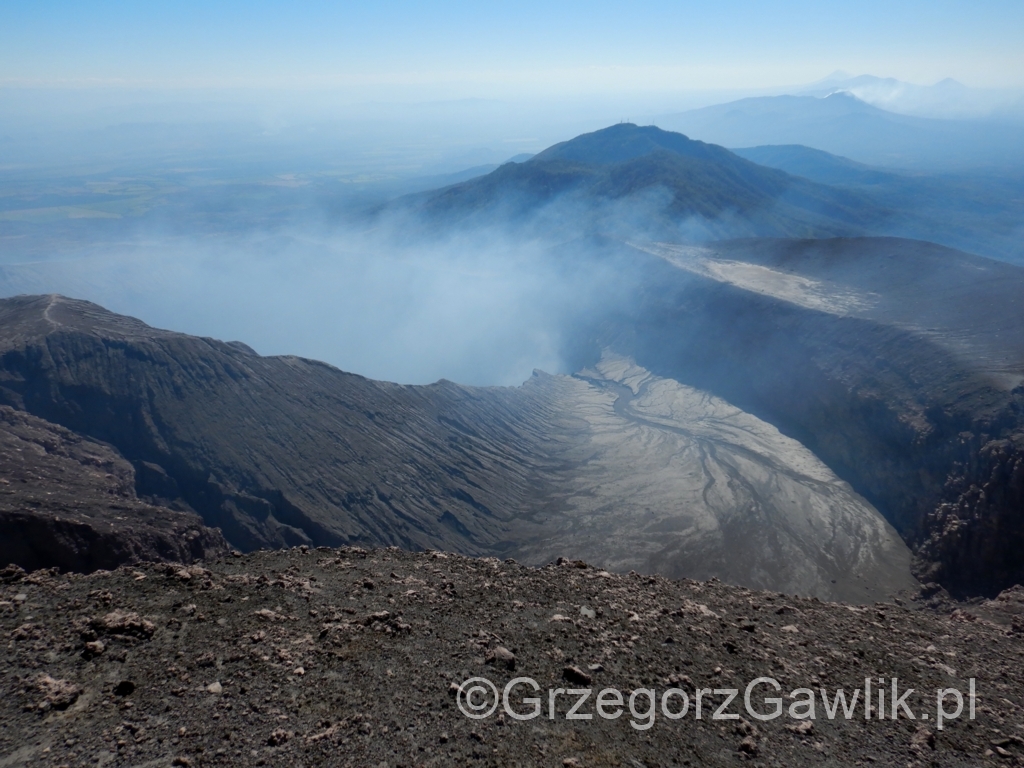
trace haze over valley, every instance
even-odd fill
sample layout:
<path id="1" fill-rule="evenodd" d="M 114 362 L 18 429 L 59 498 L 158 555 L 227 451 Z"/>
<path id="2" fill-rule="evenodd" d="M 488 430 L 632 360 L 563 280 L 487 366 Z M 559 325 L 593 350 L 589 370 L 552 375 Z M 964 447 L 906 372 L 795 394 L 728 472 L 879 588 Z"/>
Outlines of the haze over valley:
<path id="1" fill-rule="evenodd" d="M 1015 6 L 824 9 L 791 0 L 772 10 L 742 0 L 717 6 L 545 8 L 283 7 L 68 8 L 0 10 L 0 615 L 12 659 L 0 681 L 0 765 L 533 764 L 576 766 L 889 764 L 965 766 L 1024 763 L 1024 702 L 1010 684 L 1024 633 L 1024 73 Z M 859 721 L 699 723 L 681 732 L 671 716 L 648 733 L 619 721 L 587 725 L 461 718 L 464 679 L 535 674 L 540 684 L 667 686 L 688 696 L 764 673 L 811 692 L 897 672 L 969 692 L 970 718 L 933 731 L 923 716 Z"/>
<path id="2" fill-rule="evenodd" d="M 1019 201 L 1007 194 L 996 207 L 983 204 L 1016 183 L 1012 155 L 998 172 L 979 166 L 965 175 L 869 165 L 799 144 L 731 150 L 653 126 L 618 123 L 503 162 L 446 174 L 349 177 L 296 173 L 233 178 L 233 161 L 211 158 L 213 167 L 91 182 L 85 173 L 59 195 L 25 187 L 44 172 L 27 166 L 7 195 L 5 260 L 0 277 L 6 295 L 45 295 L 9 304 L 10 319 L 43 312 L 46 337 L 10 336 L 8 404 L 115 446 L 134 467 L 139 497 L 197 513 L 237 548 L 353 542 L 511 554 L 539 564 L 570 550 L 607 568 L 706 577 L 856 601 L 913 587 L 914 577 L 941 578 L 953 592 L 992 591 L 1015 579 L 1014 534 L 1002 526 L 959 545 L 985 549 L 985 569 L 966 565 L 967 553 L 946 550 L 942 504 L 963 504 L 963 453 L 1010 450 L 994 462 L 1013 474 L 1023 360 L 1019 345 Z M 186 410 L 152 417 L 154 435 L 116 436 L 90 420 L 75 394 L 55 411 L 22 383 L 52 377 L 30 346 L 69 332 L 112 343 L 89 324 L 100 307 L 194 336 L 238 340 L 254 355 L 298 355 L 375 379 L 416 385 L 512 387 L 473 417 L 458 397 L 446 406 L 473 436 L 502 409 L 485 454 L 512 452 L 483 478 L 458 491 L 413 475 L 318 473 L 328 485 L 310 497 L 291 468 L 312 466 L 294 447 L 273 460 L 275 474 L 256 469 L 266 437 L 240 433 L 248 458 L 168 452 L 166 428 L 234 433 L 233 408 L 222 401 L 213 422 L 192 395 L 177 394 Z M 218 497 L 271 500 L 267 518 Z M 135 396 L 88 375 L 78 384 L 118 398 Z M 855 101 L 866 114 L 883 113 L 843 92 L 792 99 Z M 418 523 L 385 524 L 396 497 Z M 152 470 L 167 474 L 173 493 L 146 487 Z M 913 128 L 943 119 L 893 116 L 892 123 Z M 214 496 L 190 487 L 224 471 Z M 287 422 L 318 424 L 325 416 L 310 401 L 309 414 Z M 375 500 L 355 523 L 352 498 Z M 363 455 L 380 437 L 353 442 L 352 455 Z M 442 475 L 453 460 L 428 450 Z M 334 439 L 307 436 L 318 455 Z M 949 249 L 969 242 L 989 258 Z M 302 392 L 315 367 L 287 387 Z M 400 445 L 413 438 L 395 423 Z M 1018 503 L 1015 490 L 997 509 Z"/>

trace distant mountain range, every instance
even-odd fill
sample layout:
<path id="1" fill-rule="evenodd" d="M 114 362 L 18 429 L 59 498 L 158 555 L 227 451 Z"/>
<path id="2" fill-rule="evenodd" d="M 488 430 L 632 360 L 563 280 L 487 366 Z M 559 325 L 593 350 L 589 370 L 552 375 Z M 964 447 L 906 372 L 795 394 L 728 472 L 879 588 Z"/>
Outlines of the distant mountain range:
<path id="1" fill-rule="evenodd" d="M 1020 237 L 1024 222 L 1024 169 L 1014 175 L 976 173 L 944 174 L 898 172 L 864 164 L 801 145 L 769 145 L 732 150 L 737 154 L 752 161 L 821 183 L 856 191 L 891 214 L 876 225 L 876 233 L 926 240 L 1024 265 L 1024 240 Z"/>
<path id="2" fill-rule="evenodd" d="M 507 163 L 488 173 L 461 180 L 442 188 L 407 196 L 379 210 L 413 212 L 430 226 L 447 233 L 452 227 L 507 226 L 560 237 L 598 232 L 615 236 L 702 240 L 752 236 L 822 237 L 858 235 L 887 235 L 922 239 L 1015 262 L 1024 261 L 1024 247 L 1018 233 L 1024 217 L 1024 176 L 931 174 L 891 170 L 798 144 L 757 146 L 732 150 L 655 127 L 619 124 L 559 143 L 524 161 Z M 810 100 L 842 117 L 865 109 L 886 115 L 852 98 L 841 96 Z"/>
<path id="3" fill-rule="evenodd" d="M 1021 125 L 1010 122 L 932 119 L 892 113 L 867 103 L 844 91 L 835 91 L 824 97 L 797 95 L 750 98 L 656 118 L 655 122 L 664 129 L 683 132 L 690 137 L 730 147 L 800 144 L 850 158 L 859 162 L 895 168 L 942 171 L 984 167 L 994 170 L 1005 170 L 1024 165 L 1024 144 Z"/>
<path id="4" fill-rule="evenodd" d="M 754 147 L 732 149 L 734 153 L 760 165 L 773 168 L 823 184 L 832 185 L 870 185 L 891 183 L 906 176 L 891 171 L 851 160 L 843 157 L 802 145 L 766 145 Z"/>
<path id="5" fill-rule="evenodd" d="M 1020 91 L 972 88 L 951 78 L 946 78 L 932 85 L 918 85 L 893 78 L 868 75 L 855 76 L 838 70 L 825 78 L 797 91 L 797 95 L 806 95 L 822 97 L 838 92 L 846 92 L 876 107 L 901 114 L 944 119 L 1006 119 L 1020 121 L 1024 120 L 1024 95 Z"/>
<path id="6" fill-rule="evenodd" d="M 725 149 L 655 127 L 618 124 L 553 146 L 521 163 L 507 163 L 489 174 L 438 190 L 404 198 L 396 205 L 442 225 L 520 222 L 534 216 L 560 229 L 594 227 L 607 231 L 648 230 L 677 235 L 681 226 L 712 235 L 822 236 L 859 233 L 885 219 L 887 214 L 859 193 L 835 189 L 751 162 Z"/>

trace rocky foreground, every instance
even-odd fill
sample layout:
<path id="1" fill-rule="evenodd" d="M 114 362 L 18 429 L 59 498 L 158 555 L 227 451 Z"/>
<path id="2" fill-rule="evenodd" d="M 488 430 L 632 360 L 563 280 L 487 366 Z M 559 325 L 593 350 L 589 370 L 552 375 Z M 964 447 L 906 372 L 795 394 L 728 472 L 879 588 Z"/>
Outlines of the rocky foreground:
<path id="1" fill-rule="evenodd" d="M 82 575 L 8 568 L 0 573 L 0 628 L 6 648 L 0 668 L 0 765 L 303 765 L 400 766 L 477 764 L 534 766 L 801 765 L 971 766 L 1024 764 L 1024 592 L 1019 587 L 991 601 L 956 608 L 935 596 L 929 601 L 852 606 L 704 582 L 608 573 L 580 562 L 563 560 L 543 568 L 439 553 L 300 548 L 227 557 L 198 566 L 152 564 Z M 830 721 L 818 696 L 815 719 L 753 717 L 742 702 L 747 684 L 764 675 L 779 681 L 786 710 L 803 699 L 786 697 L 795 688 L 858 690 L 867 676 L 915 689 L 894 721 L 889 695 L 864 718 L 863 699 L 847 721 L 840 712 Z M 520 721 L 499 710 L 485 720 L 470 719 L 459 710 L 458 686 L 473 676 L 487 677 L 501 689 L 514 677 L 530 677 L 540 686 L 542 716 Z M 713 719 L 727 695 L 705 693 L 701 720 L 694 710 L 674 721 L 657 709 L 650 728 L 624 704 L 617 720 L 598 716 L 594 700 L 602 688 L 619 688 L 625 701 L 636 691 L 682 689 L 694 703 L 697 688 L 740 691 L 721 711 L 732 719 Z M 956 688 L 965 696 L 962 716 L 936 727 L 936 689 Z M 591 713 L 588 721 L 565 718 L 578 696 L 558 695 L 550 713 L 548 689 L 593 689 L 577 713 Z M 771 712 L 770 690 L 760 686 L 753 697 L 755 712 Z M 528 688 L 520 687 L 512 711 L 529 714 Z M 975 678 L 975 719 L 968 718 L 970 678 Z M 635 693 L 635 709 L 644 716 L 647 694 Z M 681 709 L 679 693 L 668 711 Z"/>

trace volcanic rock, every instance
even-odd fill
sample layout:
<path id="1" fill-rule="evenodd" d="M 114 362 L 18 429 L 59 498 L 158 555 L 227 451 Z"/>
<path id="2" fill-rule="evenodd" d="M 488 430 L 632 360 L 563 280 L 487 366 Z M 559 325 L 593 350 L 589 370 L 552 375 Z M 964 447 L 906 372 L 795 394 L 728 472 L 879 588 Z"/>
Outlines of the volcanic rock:
<path id="1" fill-rule="evenodd" d="M 0 464 L 4 471 L 0 483 L 0 563 L 17 563 L 27 568 L 56 567 L 66 570 L 112 569 L 123 563 L 147 560 L 172 560 L 184 562 L 225 552 L 228 546 L 219 532 L 206 527 L 195 513 L 141 501 L 136 497 L 134 468 L 113 448 L 11 407 L 0 405 Z M 18 572 L 8 571 L 0 579 L 15 579 Z"/>
<path id="2" fill-rule="evenodd" d="M 291 357 L 263 357 L 221 342 L 160 330 L 84 302 L 48 295 L 0 300 L 0 401 L 93 441 L 102 441 L 130 462 L 135 474 L 121 474 L 123 493 L 135 492 L 155 509 L 193 510 L 237 548 L 375 544 L 517 558 L 537 565 L 571 553 L 573 567 L 588 571 L 587 561 L 605 569 L 702 578 L 718 576 L 734 583 L 865 602 L 915 588 L 907 547 L 874 509 L 795 440 L 718 398 L 656 375 L 610 352 L 577 377 L 537 374 L 518 388 L 470 388 L 444 382 L 419 388 L 371 381 L 317 362 Z M 183 583 L 209 580 L 200 570 L 178 567 L 172 574 Z M 363 581 L 366 592 L 383 592 L 392 578 L 387 574 Z M 26 566 L 66 564 L 25 561 L 16 553 L 9 558 Z M 171 551 L 154 553 L 165 560 L 189 561 Z M 32 491 L 43 498 L 49 490 L 44 483 Z"/>
<path id="3" fill-rule="evenodd" d="M 333 765 L 557 765 L 570 758 L 585 766 L 733 765 L 746 758 L 769 765 L 904 765 L 915 760 L 950 768 L 1011 763 L 1024 757 L 1023 637 L 965 605 L 954 615 L 882 602 L 860 607 L 706 582 L 651 579 L 638 574 L 595 578 L 593 570 L 564 565 L 535 568 L 450 554 L 327 548 L 254 553 L 207 563 L 211 587 L 166 578 L 160 565 L 143 565 L 87 575 L 38 572 L 0 590 L 0 634 L 8 639 L 0 681 L 0 758 L 13 763 L 78 764 L 82 760 L 131 764 Z M 762 675 L 778 680 L 785 708 L 796 688 L 854 691 L 868 678 L 885 677 L 886 717 L 865 719 L 861 703 L 851 717 L 826 717 L 820 697 L 811 729 L 787 714 L 754 724 L 742 701 L 745 687 Z M 592 714 L 589 720 L 565 719 L 578 697 L 558 694 L 549 720 L 547 690 L 595 686 L 637 695 L 637 710 L 646 710 L 644 690 L 682 689 L 691 697 L 688 715 L 675 721 L 656 708 L 653 726 L 642 731 L 626 704 L 616 720 L 597 716 L 595 687 L 576 714 Z M 535 680 L 543 715 L 523 722 L 497 712 L 479 721 L 461 714 L 457 700 L 462 682 L 484 676 L 500 690 L 514 677 Z M 107 593 L 118 610 L 154 624 L 150 640 L 111 636 L 127 656 L 81 658 L 77 629 L 96 614 Z M 387 632 L 385 623 L 352 622 L 339 637 L 321 635 L 321 628 L 341 624 L 344 607 L 361 617 L 386 612 L 410 624 L 410 632 Z M 950 688 L 963 692 L 964 714 L 936 727 L 935 692 Z M 602 611 L 583 628 L 547 621 L 554 612 L 584 601 Z M 381 583 L 392 570 L 421 580 L 416 591 L 385 593 L 360 588 L 367 577 Z M 724 711 L 736 719 L 711 718 L 726 696 L 704 694 L 702 717 L 696 720 L 693 699 L 697 689 L 738 689 L 739 695 Z M 485 664 L 479 643 L 516 650 L 515 671 Z M 888 716 L 890 678 L 897 678 L 914 718 Z M 206 669 L 193 663 L 198 648 L 217 657 L 220 694 L 210 694 Z M 803 630 L 798 637 L 778 631 L 791 614 L 775 612 L 784 605 L 797 610 Z M 567 685 L 565 667 L 582 670 L 600 663 L 600 682 L 577 676 Z M 295 619 L 266 623 L 253 611 L 265 608 Z M 737 623 L 753 613 L 764 631 L 746 632 Z M 768 687 L 753 691 L 755 709 L 763 705 Z M 21 608 L 10 600 L 16 589 L 28 594 Z M 708 606 L 708 615 L 679 608 L 697 603 Z M 971 678 L 977 698 L 970 719 Z M 121 695 L 125 680 L 134 684 L 130 695 Z M 313 593 L 301 587 L 306 580 L 319 586 Z M 516 711 L 531 708 L 512 697 Z M 669 711 L 682 708 L 676 693 Z M 191 616 L 179 608 L 194 603 Z"/>

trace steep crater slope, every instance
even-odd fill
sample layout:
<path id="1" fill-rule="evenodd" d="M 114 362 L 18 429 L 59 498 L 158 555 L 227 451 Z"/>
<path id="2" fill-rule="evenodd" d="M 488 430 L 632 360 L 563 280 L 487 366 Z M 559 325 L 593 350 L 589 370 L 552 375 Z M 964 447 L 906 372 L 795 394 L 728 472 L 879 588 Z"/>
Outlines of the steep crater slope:
<path id="1" fill-rule="evenodd" d="M 0 407 L 0 563 L 17 563 L 26 568 L 58 567 L 62 570 L 86 571 L 115 568 L 123 563 L 150 560 L 172 560 L 185 563 L 226 553 L 228 546 L 220 532 L 206 527 L 196 514 L 180 508 L 175 509 L 143 502 L 136 497 L 134 468 L 112 448 L 10 407 Z"/>
<path id="2" fill-rule="evenodd" d="M 918 551 L 921 577 L 938 580 L 957 593 L 993 593 L 1024 579 L 1024 429 L 1024 269 L 926 243 L 888 238 L 809 240 L 737 240 L 701 247 L 636 242 L 633 259 L 645 271 L 644 290 L 633 313 L 607 319 L 597 335 L 654 372 L 715 393 L 769 421 L 804 444 L 875 504 Z"/>
<path id="3" fill-rule="evenodd" d="M 0 303 L 0 326 L 3 330 L 0 397 L 12 406 L 115 446 L 135 464 L 138 493 L 153 499 L 182 500 L 243 549 L 301 544 L 390 543 L 412 548 L 447 547 L 478 554 L 502 538 L 502 524 L 531 490 L 527 477 L 540 459 L 531 459 L 531 449 L 558 414 L 544 410 L 542 400 L 532 409 L 520 407 L 521 393 L 498 388 L 474 390 L 443 381 L 429 387 L 409 387 L 364 379 L 315 361 L 289 357 L 262 358 L 244 346 L 159 330 L 89 303 L 49 296 L 13 298 Z"/>
<path id="4" fill-rule="evenodd" d="M 863 602 L 914 587 L 908 549 L 875 509 L 794 439 L 719 399 L 651 373 L 611 354 L 577 377 L 537 374 L 517 388 L 470 388 L 446 382 L 414 387 L 371 381 L 313 361 L 287 357 L 262 357 L 241 346 L 154 329 L 86 302 L 45 295 L 0 301 L 0 398 L 14 407 L 113 445 L 135 465 L 137 490 L 152 503 L 194 510 L 242 550 L 290 545 L 393 544 L 409 549 L 440 548 L 473 554 L 500 554 L 542 564 L 564 554 L 587 558 L 607 568 L 703 578 L 715 576 L 747 585 Z"/>

